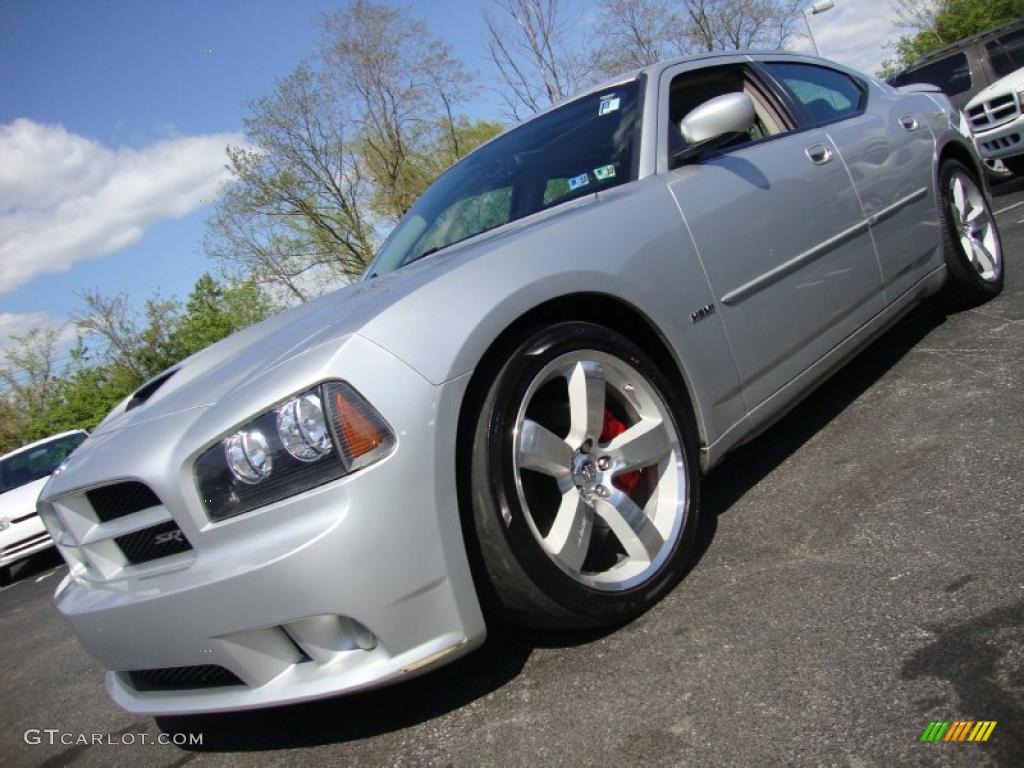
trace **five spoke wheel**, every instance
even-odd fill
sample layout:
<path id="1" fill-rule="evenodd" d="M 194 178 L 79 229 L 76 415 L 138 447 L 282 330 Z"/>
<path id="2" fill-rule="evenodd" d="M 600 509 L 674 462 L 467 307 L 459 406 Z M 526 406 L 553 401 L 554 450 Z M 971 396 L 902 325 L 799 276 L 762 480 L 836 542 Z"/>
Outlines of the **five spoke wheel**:
<path id="1" fill-rule="evenodd" d="M 957 170 L 950 179 L 950 205 L 953 224 L 957 232 L 961 248 L 968 261 L 982 279 L 989 282 L 994 282 L 999 278 L 1002 268 L 1002 256 L 993 216 L 981 191 L 973 180 L 965 173 Z"/>
<path id="2" fill-rule="evenodd" d="M 630 364 L 602 352 L 583 350 L 559 356 L 543 368 L 529 386 L 516 421 L 515 478 L 529 527 L 549 557 L 572 578 L 595 589 L 623 590 L 643 581 L 664 562 L 682 528 L 686 512 L 687 478 L 679 436 L 666 403 Z"/>

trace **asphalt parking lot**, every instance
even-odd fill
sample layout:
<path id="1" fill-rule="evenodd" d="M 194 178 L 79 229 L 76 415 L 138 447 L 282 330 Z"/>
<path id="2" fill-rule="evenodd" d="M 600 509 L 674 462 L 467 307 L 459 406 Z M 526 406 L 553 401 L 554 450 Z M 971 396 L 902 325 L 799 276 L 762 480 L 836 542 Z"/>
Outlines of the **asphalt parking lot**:
<path id="1" fill-rule="evenodd" d="M 5 765 L 63 766 L 302 765 L 599 765 L 1024 766 L 1024 181 L 998 188 L 996 199 L 1008 270 L 1006 290 L 996 302 L 948 317 L 929 307 L 915 311 L 775 427 L 731 457 L 705 483 L 703 555 L 690 576 L 653 610 L 630 625 L 601 633 L 563 636 L 495 627 L 484 649 L 446 668 L 399 687 L 359 696 L 249 713 L 154 720 L 123 713 L 106 697 L 101 670 L 76 643 L 52 606 L 52 593 L 64 570 L 54 555 L 41 555 L 14 571 L 15 583 L 0 590 L 0 635 L 4 672 L 0 685 L 0 754 Z M 993 720 L 999 723 L 985 744 L 918 741 L 932 720 Z M 60 744 L 25 744 L 26 729 L 53 729 L 134 744 Z M 140 742 L 178 733 L 203 734 L 203 746 L 181 747 Z"/>

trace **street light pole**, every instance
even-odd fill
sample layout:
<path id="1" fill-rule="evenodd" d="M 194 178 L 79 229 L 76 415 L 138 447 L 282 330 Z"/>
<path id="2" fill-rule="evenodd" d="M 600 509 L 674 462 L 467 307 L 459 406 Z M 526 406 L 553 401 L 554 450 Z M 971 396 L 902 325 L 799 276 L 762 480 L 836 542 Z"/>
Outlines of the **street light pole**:
<path id="1" fill-rule="evenodd" d="M 802 9 L 802 14 L 805 21 L 811 42 L 817 55 L 821 56 L 821 52 L 814 37 L 812 28 L 808 14 L 808 10 L 813 15 L 823 13 L 834 8 L 834 4 L 833 0 L 820 0 L 811 5 Z"/>

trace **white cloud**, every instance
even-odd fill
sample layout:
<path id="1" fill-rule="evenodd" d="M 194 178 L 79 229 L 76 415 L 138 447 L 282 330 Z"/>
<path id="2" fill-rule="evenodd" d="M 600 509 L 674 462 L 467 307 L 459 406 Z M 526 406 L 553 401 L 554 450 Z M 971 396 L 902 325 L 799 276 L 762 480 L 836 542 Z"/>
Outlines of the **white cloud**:
<path id="1" fill-rule="evenodd" d="M 892 23 L 893 12 L 890 0 L 836 0 L 835 8 L 822 14 L 809 16 L 815 38 L 823 56 L 862 71 L 873 76 L 883 60 L 892 56 L 892 52 L 885 45 L 895 40 L 903 32 Z M 792 45 L 793 50 L 813 52 L 810 40 L 805 36 L 795 40 Z M 805 30 L 801 21 L 798 29 Z"/>
<path id="2" fill-rule="evenodd" d="M 110 149 L 94 141 L 69 132 L 60 125 L 44 125 L 24 118 L 0 126 L 0 265 L 0 294 L 12 291 L 42 273 L 68 270 L 77 261 L 99 258 L 138 242 L 148 227 L 161 220 L 186 216 L 216 194 L 218 186 L 227 179 L 225 145 L 243 143 L 241 135 L 227 133 L 165 139 L 142 149 Z"/>

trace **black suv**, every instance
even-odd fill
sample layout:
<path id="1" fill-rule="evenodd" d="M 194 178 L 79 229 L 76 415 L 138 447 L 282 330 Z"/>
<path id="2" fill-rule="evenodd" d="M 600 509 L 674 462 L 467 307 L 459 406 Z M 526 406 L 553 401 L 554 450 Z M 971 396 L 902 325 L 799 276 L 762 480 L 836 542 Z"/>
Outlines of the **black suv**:
<path id="1" fill-rule="evenodd" d="M 975 94 L 1001 78 L 1024 66 L 1024 20 L 1018 20 L 962 40 L 928 54 L 888 80 L 895 87 L 917 83 L 928 83 L 939 87 L 951 100 L 958 109 L 962 109 Z"/>

